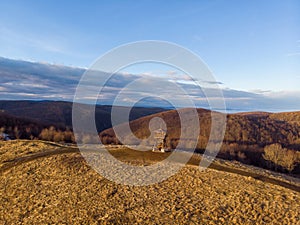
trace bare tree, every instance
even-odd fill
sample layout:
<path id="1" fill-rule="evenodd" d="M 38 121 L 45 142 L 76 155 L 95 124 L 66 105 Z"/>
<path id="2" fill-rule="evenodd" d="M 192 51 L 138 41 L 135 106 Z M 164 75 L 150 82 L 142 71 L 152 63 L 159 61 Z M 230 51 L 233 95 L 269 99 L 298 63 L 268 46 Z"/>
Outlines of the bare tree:
<path id="1" fill-rule="evenodd" d="M 292 150 L 285 149 L 283 153 L 282 161 L 281 161 L 280 165 L 286 169 L 290 172 L 292 172 L 293 171 L 295 167 L 298 162 L 298 159 L 297 152 Z"/>
<path id="2" fill-rule="evenodd" d="M 45 140 L 50 141 L 51 139 L 51 137 L 50 137 L 48 128 L 46 128 L 42 130 L 39 136 L 42 140 Z"/>
<path id="3" fill-rule="evenodd" d="M 273 144 L 265 147 L 264 150 L 263 158 L 268 161 L 273 163 L 274 166 L 276 171 L 278 170 L 278 166 L 280 166 L 290 172 L 292 172 L 299 161 L 299 157 L 297 152 L 295 151 L 284 148 L 279 144 Z"/>
<path id="4" fill-rule="evenodd" d="M 16 138 L 16 139 L 20 139 L 21 136 L 21 132 L 17 126 L 14 128 L 14 134 Z"/>
<path id="5" fill-rule="evenodd" d="M 0 129 L 0 133 L 4 133 L 6 129 L 5 127 L 1 127 Z"/>
<path id="6" fill-rule="evenodd" d="M 64 136 L 63 132 L 59 131 L 55 131 L 54 133 L 53 140 L 55 142 L 59 142 L 64 141 Z"/>

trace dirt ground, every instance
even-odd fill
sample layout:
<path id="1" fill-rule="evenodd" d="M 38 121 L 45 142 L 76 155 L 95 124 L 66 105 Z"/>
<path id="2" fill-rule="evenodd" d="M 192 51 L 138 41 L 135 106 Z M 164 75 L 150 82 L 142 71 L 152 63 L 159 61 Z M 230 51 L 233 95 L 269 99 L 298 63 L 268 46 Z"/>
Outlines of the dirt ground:
<path id="1" fill-rule="evenodd" d="M 149 186 L 139 187 L 116 184 L 104 178 L 89 167 L 79 153 L 69 153 L 39 159 L 19 165 L 1 173 L 0 194 L 0 218 L 1 224 L 112 224 L 279 224 L 300 224 L 300 196 L 299 192 L 244 176 L 211 169 L 200 172 L 197 167 L 189 165 L 184 167 L 180 172 L 163 182 Z M 23 142 L 17 147 L 11 147 L 17 143 L 0 144 L 1 158 L 5 154 L 9 158 L 26 154 L 24 148 L 32 152 L 39 152 L 41 146 L 36 145 L 32 146 L 31 142 Z M 52 145 L 44 143 L 44 149 L 57 148 Z M 20 145 L 22 154 L 18 153 Z"/>

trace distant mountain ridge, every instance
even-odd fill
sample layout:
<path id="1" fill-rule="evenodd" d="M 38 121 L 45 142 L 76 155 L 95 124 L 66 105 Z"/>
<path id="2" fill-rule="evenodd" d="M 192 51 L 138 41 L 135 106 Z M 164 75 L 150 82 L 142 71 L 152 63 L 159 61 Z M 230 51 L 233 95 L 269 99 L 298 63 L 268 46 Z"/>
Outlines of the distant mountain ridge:
<path id="1" fill-rule="evenodd" d="M 37 123 L 50 126 L 52 125 L 56 127 L 61 128 L 72 127 L 72 108 L 73 104 L 72 102 L 58 101 L 12 101 L 0 100 L 0 111 L 4 112 L 9 115 L 23 119 L 28 119 Z M 97 126 L 99 132 L 111 127 L 111 106 L 103 105 L 96 105 L 95 111 L 95 115 Z M 134 107 L 131 111 L 129 120 L 134 120 L 141 117 L 160 112 L 165 111 L 168 109 L 160 108 Z M 122 109 L 127 107 L 120 106 L 116 108 Z"/>
<path id="2" fill-rule="evenodd" d="M 262 146 L 271 143 L 277 142 L 287 146 L 300 144 L 300 112 L 269 113 L 265 112 L 249 112 L 245 113 L 227 114 L 227 126 L 224 141 L 230 143 L 235 143 L 258 144 Z M 20 120 L 24 119 L 27 121 L 44 126 L 54 126 L 61 129 L 72 128 L 72 102 L 58 101 L 14 101 L 0 100 L 0 108 L 1 116 L 11 116 Z M 161 108 L 156 108 L 134 107 L 131 111 L 129 120 L 132 131 L 140 138 L 146 138 L 149 134 L 149 121 L 154 117 L 161 117 L 167 123 L 169 131 L 169 140 L 178 140 L 180 132 L 180 121 L 177 111 Z M 111 106 L 105 105 L 96 105 L 95 112 L 96 123 L 98 131 L 109 135 L 113 136 L 111 129 Z M 200 134 L 199 138 L 202 142 L 201 146 L 205 145 L 210 132 L 211 114 L 211 110 L 202 109 L 198 109 L 198 113 L 200 120 Z M 120 110 L 127 108 L 127 107 L 118 106 Z"/>

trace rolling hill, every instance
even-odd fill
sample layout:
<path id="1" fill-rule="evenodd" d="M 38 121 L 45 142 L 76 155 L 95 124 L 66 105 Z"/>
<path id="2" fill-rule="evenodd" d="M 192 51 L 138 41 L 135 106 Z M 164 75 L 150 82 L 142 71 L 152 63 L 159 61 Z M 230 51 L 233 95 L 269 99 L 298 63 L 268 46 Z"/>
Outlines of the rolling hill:
<path id="1" fill-rule="evenodd" d="M 251 170 L 252 177 L 244 168 L 238 168 L 232 163 L 224 165 L 221 161 L 215 163 L 223 169 L 212 168 L 202 171 L 192 164 L 186 166 L 173 176 L 162 182 L 147 186 L 120 185 L 107 179 L 92 168 L 77 151 L 71 151 L 67 154 L 65 150 L 77 150 L 69 147 L 62 147 L 50 142 L 32 141 L 13 141 L 1 143 L 0 148 L 0 188 L 1 192 L 0 203 L 0 212 L 2 224 L 296 224 L 299 219 L 299 183 L 295 183 L 295 189 L 291 189 L 275 184 L 260 180 L 261 175 Z M 119 153 L 119 159 L 128 163 L 135 161 L 137 166 L 143 166 L 158 162 L 163 155 L 150 152 L 146 157 L 138 151 L 130 151 L 130 157 L 125 153 L 129 151 L 125 148 L 111 151 Z M 21 158 L 33 157 L 42 152 L 46 157 L 41 157 L 19 163 Z M 238 170 L 248 175 L 223 171 L 224 167 L 231 170 Z M 61 154 L 47 155 L 45 154 L 61 150 Z M 116 165 L 111 162 L 111 169 Z M 7 163 L 13 167 L 6 167 Z M 8 169 L 1 170 L 4 166 Z M 267 175 L 266 171 L 261 170 Z"/>
<path id="2" fill-rule="evenodd" d="M 226 130 L 222 146 L 218 156 L 225 159 L 236 160 L 256 166 L 267 167 L 267 164 L 263 157 L 264 147 L 275 143 L 279 144 L 283 147 L 295 151 L 300 151 L 300 128 L 299 124 L 300 112 L 277 113 L 257 112 L 228 114 Z M 50 141 L 65 142 L 74 142 L 74 136 L 72 132 L 72 103 L 59 101 L 0 101 L 0 127 L 3 131 L 16 138 L 33 139 L 41 139 Z M 131 110 L 130 117 L 130 127 L 132 132 L 140 139 L 145 139 L 150 136 L 149 123 L 152 118 L 159 117 L 163 119 L 167 127 L 167 132 L 166 143 L 169 148 L 176 148 L 181 134 L 181 128 L 180 119 L 177 111 L 158 108 L 150 108 L 136 107 Z M 111 106 L 107 106 L 97 105 L 95 112 L 96 125 L 101 139 L 104 144 L 120 144 L 120 142 L 115 136 L 111 122 Z M 217 116 L 223 114 L 204 109 L 197 109 L 200 126 L 200 131 L 196 151 L 201 153 L 205 150 L 211 130 L 211 117 L 212 113 Z M 129 135 L 125 134 L 125 144 L 137 144 Z M 187 139 L 183 141 L 186 149 L 189 149 L 191 140 Z M 80 141 L 89 141 L 90 137 L 83 135 Z M 147 145 L 152 146 L 154 142 L 153 138 L 148 140 Z M 127 107 L 117 107 L 120 113 Z M 293 172 L 300 172 L 299 165 Z M 118 126 L 122 129 L 124 125 L 120 123 Z M 185 113 L 185 109 L 181 110 Z"/>
<path id="3" fill-rule="evenodd" d="M 263 146 L 274 143 L 279 143 L 285 146 L 290 146 L 299 147 L 300 142 L 300 129 L 299 122 L 300 112 L 286 113 L 285 114 L 279 113 L 247 113 L 231 114 L 227 115 L 227 125 L 224 140 L 225 143 L 233 143 Z M 150 135 L 149 126 L 150 120 L 155 117 L 159 117 L 163 119 L 167 126 L 168 140 L 170 145 L 172 145 L 172 141 L 179 139 L 181 126 L 180 123 L 180 118 L 176 110 L 170 110 L 170 111 L 149 115 L 130 122 L 131 129 L 136 136 L 140 138 L 146 138 Z M 200 149 L 204 148 L 207 144 L 199 142 L 204 140 L 207 142 L 210 133 L 211 117 L 211 113 L 220 114 L 222 113 L 213 112 L 203 109 L 197 109 L 198 113 L 200 126 L 200 131 L 198 147 Z M 102 132 L 101 137 L 106 135 L 114 137 L 114 133 L 112 129 L 109 129 Z"/>
<path id="4" fill-rule="evenodd" d="M 249 164 L 262 167 L 270 167 L 263 157 L 264 147 L 277 143 L 286 148 L 296 151 L 300 151 L 300 128 L 298 119 L 300 112 L 286 113 L 256 113 L 247 113 L 231 114 L 227 115 L 227 124 L 224 138 L 222 146 L 218 154 L 218 157 L 231 160 L 237 160 Z M 179 117 L 177 111 L 171 110 L 172 111 L 163 112 L 147 116 L 130 122 L 130 127 L 134 135 L 141 139 L 145 139 L 150 136 L 149 123 L 152 118 L 159 117 L 165 121 L 167 128 L 167 132 L 166 143 L 169 148 L 176 148 L 180 135 L 181 126 Z M 198 113 L 200 125 L 200 132 L 196 152 L 202 153 L 206 147 L 210 133 L 211 119 L 211 113 L 221 115 L 220 113 L 202 109 L 198 109 Z M 116 137 L 113 129 L 111 128 L 99 133 L 103 142 L 108 144 L 121 143 Z M 124 135 L 125 144 L 138 144 L 133 142 L 129 135 Z M 147 144 L 154 145 L 154 139 L 150 138 Z M 189 149 L 189 141 L 184 140 L 186 149 Z M 293 172 L 299 173 L 299 162 Z M 118 126 L 120 130 L 124 129 L 122 124 Z"/>

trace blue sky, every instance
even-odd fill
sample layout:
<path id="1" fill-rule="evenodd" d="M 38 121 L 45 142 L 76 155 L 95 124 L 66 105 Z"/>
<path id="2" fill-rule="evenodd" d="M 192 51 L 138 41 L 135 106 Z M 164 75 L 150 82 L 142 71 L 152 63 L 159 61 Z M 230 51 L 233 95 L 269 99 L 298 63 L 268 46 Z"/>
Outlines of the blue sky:
<path id="1" fill-rule="evenodd" d="M 215 0 L 199 1 L 90 1 L 86 3 L 82 1 L 0 1 L 0 56 L 9 58 L 51 63 L 79 67 L 88 67 L 100 56 L 110 49 L 129 42 L 144 40 L 161 40 L 173 42 L 189 49 L 199 55 L 214 73 L 217 80 L 223 83 L 223 88 L 246 91 L 257 94 L 270 93 L 276 96 L 294 96 L 299 94 L 300 72 L 300 1 L 281 1 L 277 0 L 253 1 Z"/>

